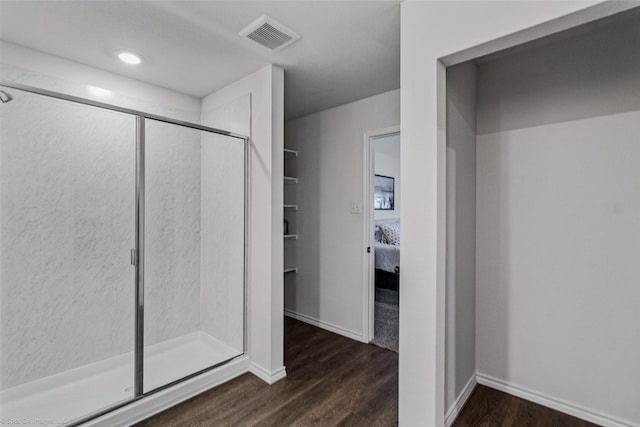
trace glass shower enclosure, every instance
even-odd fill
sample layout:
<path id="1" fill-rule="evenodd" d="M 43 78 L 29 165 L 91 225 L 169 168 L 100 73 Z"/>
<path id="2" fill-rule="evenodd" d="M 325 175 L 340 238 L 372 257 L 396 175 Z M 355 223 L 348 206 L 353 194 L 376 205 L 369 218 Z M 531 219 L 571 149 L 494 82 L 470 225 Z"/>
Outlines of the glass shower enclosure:
<path id="1" fill-rule="evenodd" d="M 3 83 L 0 113 L 0 409 L 3 422 L 18 422 L 22 425 L 77 424 L 226 363 L 245 353 L 245 282 L 248 152 L 248 137 L 203 126 L 20 85 Z"/>

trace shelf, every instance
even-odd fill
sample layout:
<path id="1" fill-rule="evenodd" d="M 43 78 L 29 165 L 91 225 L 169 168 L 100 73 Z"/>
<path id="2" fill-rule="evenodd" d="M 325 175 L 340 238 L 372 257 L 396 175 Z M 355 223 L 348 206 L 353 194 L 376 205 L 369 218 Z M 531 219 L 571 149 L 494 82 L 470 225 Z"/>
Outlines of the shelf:
<path id="1" fill-rule="evenodd" d="M 299 239 L 297 234 L 283 234 L 285 252 L 294 250 L 296 243 L 292 241 Z M 284 162 L 286 167 L 287 162 L 292 163 L 296 163 L 293 159 L 298 157 L 298 151 L 293 149 L 284 148 Z M 283 203 L 284 216 L 287 217 L 294 216 L 290 211 L 298 211 L 300 207 L 296 204 L 296 199 L 292 199 L 293 204 Z M 285 276 L 290 273 L 298 274 L 298 268 L 294 266 L 283 265 L 283 272 Z M 284 184 L 298 184 L 298 178 L 294 176 L 283 176 Z M 285 277 L 285 282 L 296 281 L 291 275 L 288 279 Z M 287 227 L 287 231 L 291 230 L 295 230 L 295 227 Z M 289 173 L 296 175 L 293 168 Z"/>

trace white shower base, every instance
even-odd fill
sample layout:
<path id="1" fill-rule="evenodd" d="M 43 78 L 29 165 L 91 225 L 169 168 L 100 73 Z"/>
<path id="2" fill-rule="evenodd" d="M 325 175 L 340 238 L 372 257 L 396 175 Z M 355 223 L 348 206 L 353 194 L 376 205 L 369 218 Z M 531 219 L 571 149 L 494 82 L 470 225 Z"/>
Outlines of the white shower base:
<path id="1" fill-rule="evenodd" d="M 71 422 L 133 398 L 133 353 L 128 353 L 4 390 L 0 394 L 0 423 L 27 426 L 59 425 Z M 203 332 L 199 331 L 146 347 L 145 346 L 144 383 L 144 391 L 147 392 L 196 372 L 238 356 L 242 352 L 227 345 Z"/>

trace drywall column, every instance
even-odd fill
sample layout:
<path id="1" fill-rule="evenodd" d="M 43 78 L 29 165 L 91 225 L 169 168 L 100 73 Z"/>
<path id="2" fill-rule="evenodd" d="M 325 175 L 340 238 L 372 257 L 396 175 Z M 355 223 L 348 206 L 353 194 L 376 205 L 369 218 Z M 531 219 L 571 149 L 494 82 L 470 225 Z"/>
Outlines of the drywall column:
<path id="1" fill-rule="evenodd" d="M 488 1 L 458 2 L 435 1 L 431 2 L 406 1 L 401 4 L 401 118 L 402 140 L 401 153 L 402 175 L 402 206 L 403 241 L 401 267 L 400 324 L 399 423 L 404 426 L 442 426 L 444 418 L 444 313 L 445 301 L 444 264 L 445 174 L 445 134 L 444 67 L 440 58 L 584 8 L 599 2 L 494 2 Z M 542 35 L 530 31 L 519 33 L 517 37 L 499 40 L 499 45 L 485 46 L 489 51 L 510 46 Z M 557 21 L 541 29 L 546 34 L 572 25 L 569 19 Z M 608 1 L 602 8 L 625 7 Z"/>
<path id="2" fill-rule="evenodd" d="M 448 68 L 446 72 L 447 108 L 446 130 L 447 134 L 447 167 L 446 270 L 446 337 L 445 408 L 452 421 L 457 409 L 461 408 L 463 401 L 458 402 L 458 408 L 453 409 L 462 393 L 469 393 L 474 384 L 476 367 L 475 348 L 476 312 L 475 308 L 476 290 L 475 276 L 476 260 L 476 67 L 471 61 Z"/>
<path id="3" fill-rule="evenodd" d="M 251 93 L 251 152 L 248 272 L 248 287 L 247 340 L 252 372 L 267 382 L 272 383 L 286 376 L 283 357 L 283 278 L 282 271 L 283 261 L 282 218 L 283 166 L 282 162 L 284 126 L 284 107 L 283 103 L 284 73 L 281 68 L 270 65 L 221 89 L 203 99 L 203 119 L 215 120 L 208 112 L 236 100 L 247 93 Z M 204 125 L 216 125 L 204 121 Z"/>

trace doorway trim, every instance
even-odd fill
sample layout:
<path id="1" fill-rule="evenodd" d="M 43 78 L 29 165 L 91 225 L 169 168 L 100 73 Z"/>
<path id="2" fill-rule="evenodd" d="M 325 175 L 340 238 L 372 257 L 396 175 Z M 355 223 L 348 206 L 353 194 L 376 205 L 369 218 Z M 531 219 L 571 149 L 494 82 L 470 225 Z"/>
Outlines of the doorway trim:
<path id="1" fill-rule="evenodd" d="M 374 277 L 373 236 L 374 213 L 373 204 L 373 178 L 375 170 L 374 159 L 374 149 L 373 144 L 376 139 L 401 134 L 399 125 L 365 132 L 363 140 L 363 216 L 363 283 L 362 322 L 363 328 L 362 338 L 363 342 L 368 343 L 374 338 L 374 315 L 375 293 L 374 289 L 375 283 Z M 402 171 L 402 164 L 399 169 Z"/>

